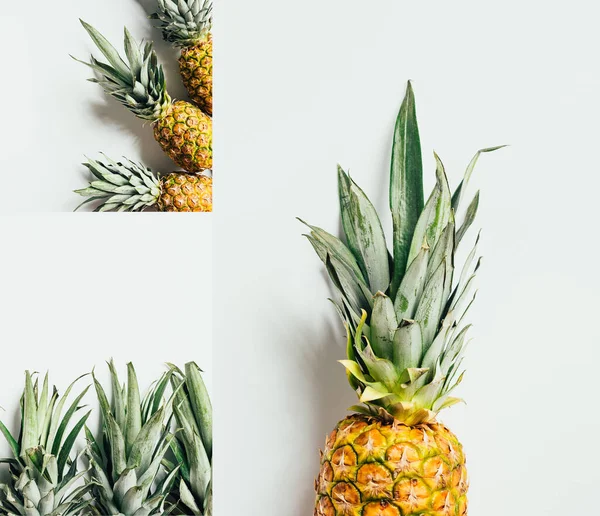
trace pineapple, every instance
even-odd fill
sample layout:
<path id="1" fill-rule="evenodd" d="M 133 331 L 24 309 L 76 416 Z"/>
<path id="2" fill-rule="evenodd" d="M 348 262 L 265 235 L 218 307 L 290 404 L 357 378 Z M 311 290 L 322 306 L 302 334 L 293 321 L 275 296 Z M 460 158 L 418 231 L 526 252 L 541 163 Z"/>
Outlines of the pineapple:
<path id="1" fill-rule="evenodd" d="M 180 469 L 180 476 L 178 494 L 180 502 L 177 514 L 201 516 L 210 516 L 212 512 L 212 483 L 211 470 L 212 448 L 212 407 L 207 391 L 201 376 L 201 371 L 195 363 L 191 362 L 185 365 L 185 372 L 180 371 L 176 366 L 171 365 L 172 370 L 175 374 L 170 378 L 175 395 L 173 407 L 177 426 L 176 437 L 171 443 L 173 452 Z"/>
<path id="2" fill-rule="evenodd" d="M 161 21 L 160 26 L 165 40 L 172 43 L 181 49 L 179 64 L 182 79 L 191 99 L 206 113 L 212 117 L 212 35 L 210 31 L 212 23 L 212 0 L 183 0 L 176 2 L 169 0 L 158 0 L 158 12 L 151 17 Z"/>
<path id="3" fill-rule="evenodd" d="M 408 83 L 406 95 L 397 118 L 393 143 L 390 188 L 390 204 L 393 226 L 392 254 L 388 252 L 384 234 L 377 212 L 365 194 L 347 173 L 338 168 L 340 211 L 346 243 L 316 226 L 310 226 L 308 239 L 323 262 L 341 297 L 333 302 L 347 330 L 347 359 L 343 361 L 350 385 L 357 392 L 361 404 L 350 408 L 353 413 L 340 422 L 327 438 L 316 486 L 315 516 L 462 516 L 467 514 L 467 476 L 464 451 L 456 436 L 436 419 L 440 411 L 462 400 L 450 395 L 463 378 L 461 368 L 469 326 L 463 319 L 474 298 L 473 280 L 479 265 L 475 243 L 458 276 L 454 273 L 457 248 L 476 217 L 480 193 L 475 195 L 458 223 L 458 213 L 467 185 L 480 154 L 500 147 L 482 149 L 473 158 L 460 185 L 451 193 L 442 163 L 436 154 L 436 184 L 428 200 L 424 203 L 421 150 L 412 86 Z"/>
<path id="4" fill-rule="evenodd" d="M 93 509 L 98 515 L 139 516 L 163 514 L 167 511 L 166 500 L 178 472 L 177 468 L 165 476 L 161 464 L 172 440 L 168 430 L 171 401 L 163 402 L 163 395 L 169 382 L 170 373 L 164 374 L 142 401 L 135 371 L 132 363 L 127 366 L 127 385 L 121 386 L 113 361 L 109 365 L 112 387 L 112 405 L 108 399 L 102 386 L 94 375 L 94 383 L 100 406 L 102 418 L 101 435 L 97 438 L 86 428 L 88 444 L 86 451 L 91 470 L 91 477 L 88 482 L 93 494 Z"/>
<path id="5" fill-rule="evenodd" d="M 86 472 L 78 472 L 77 467 L 78 457 L 72 458 L 71 453 L 74 443 L 81 432 L 89 416 L 89 412 L 82 416 L 67 434 L 67 429 L 71 420 L 81 409 L 79 403 L 87 392 L 89 385 L 80 393 L 69 406 L 63 417 L 62 413 L 67 399 L 76 381 L 71 384 L 61 398 L 55 387 L 50 394 L 47 373 L 40 393 L 37 379 L 34 385 L 31 373 L 27 370 L 24 393 L 21 399 L 21 411 L 22 415 L 21 428 L 18 440 L 13 437 L 5 425 L 0 422 L 0 430 L 7 440 L 15 458 L 0 461 L 9 465 L 10 477 L 7 483 L 0 485 L 0 514 L 8 515 L 67 516 L 83 514 L 92 501 L 86 496 L 92 487 L 78 484 Z"/>
<path id="6" fill-rule="evenodd" d="M 155 138 L 165 152 L 179 166 L 189 172 L 197 172 L 212 168 L 212 120 L 196 106 L 184 101 L 173 102 L 167 91 L 164 73 L 150 42 L 139 45 L 125 27 L 124 44 L 127 60 L 123 60 L 109 41 L 90 25 L 82 21 L 83 25 L 98 48 L 109 63 L 100 62 L 92 56 L 89 63 L 80 61 L 99 73 L 100 78 L 89 79 L 100 84 L 106 93 L 114 97 L 140 118 L 152 122 Z"/>
<path id="7" fill-rule="evenodd" d="M 212 178 L 206 175 L 175 172 L 158 176 L 150 169 L 127 159 L 126 163 L 116 162 L 105 156 L 106 162 L 91 160 L 83 164 L 89 169 L 96 179 L 86 188 L 74 191 L 87 199 L 77 209 L 84 204 L 99 200 L 100 204 L 96 207 L 96 211 L 142 211 L 153 206 L 160 211 L 189 212 L 212 212 Z"/>

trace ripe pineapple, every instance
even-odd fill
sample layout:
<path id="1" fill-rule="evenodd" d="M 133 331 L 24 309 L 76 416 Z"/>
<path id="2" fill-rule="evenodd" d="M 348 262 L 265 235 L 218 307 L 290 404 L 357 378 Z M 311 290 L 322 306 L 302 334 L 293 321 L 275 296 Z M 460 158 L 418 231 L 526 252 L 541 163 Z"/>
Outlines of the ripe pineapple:
<path id="1" fill-rule="evenodd" d="M 388 251 L 384 234 L 377 212 L 362 190 L 342 169 L 338 169 L 340 210 L 346 243 L 315 226 L 307 237 L 325 266 L 341 297 L 333 302 L 347 330 L 347 359 L 340 361 L 346 368 L 349 381 L 363 405 L 350 407 L 354 413 L 340 422 L 327 438 L 316 486 L 315 516 L 462 516 L 467 514 L 467 475 L 463 449 L 456 436 L 435 419 L 441 410 L 462 400 L 450 395 L 462 378 L 461 367 L 469 325 L 464 322 L 465 314 L 474 299 L 473 280 L 479 265 L 475 243 L 459 275 L 455 275 L 455 255 L 463 236 L 475 219 L 480 193 L 475 195 L 458 224 L 457 214 L 467 185 L 480 154 L 500 147 L 482 149 L 473 158 L 459 187 L 451 194 L 443 165 L 437 156 L 436 184 L 428 200 L 424 204 L 421 152 L 412 87 L 409 82 L 396 124 L 392 154 L 390 201 L 393 225 L 393 256 Z"/>
<path id="2" fill-rule="evenodd" d="M 127 367 L 127 385 L 121 385 L 113 361 L 109 365 L 112 387 L 112 405 L 102 386 L 94 375 L 94 383 L 100 406 L 102 418 L 101 435 L 97 438 L 86 428 L 88 444 L 86 451 L 91 471 L 88 481 L 93 497 L 93 508 L 96 514 L 107 516 L 144 516 L 167 513 L 166 500 L 177 474 L 177 469 L 162 475 L 162 462 L 172 440 L 167 428 L 171 412 L 171 400 L 163 402 L 163 394 L 169 382 L 170 374 L 165 373 L 141 401 L 135 369 L 131 363 Z"/>
<path id="3" fill-rule="evenodd" d="M 98 48 L 106 58 L 108 63 L 99 62 L 92 55 L 90 63 L 82 62 L 97 72 L 101 77 L 89 80 L 99 83 L 106 93 L 114 97 L 140 118 L 153 122 L 154 136 L 166 154 L 170 156 L 176 164 L 189 172 L 197 172 L 212 168 L 212 120 L 197 107 L 190 103 L 182 101 L 173 102 L 166 89 L 166 83 L 162 65 L 158 64 L 156 53 L 152 48 L 152 43 L 138 44 L 126 28 L 124 45 L 128 63 L 122 59 L 114 47 L 92 26 L 82 21 L 83 25 Z"/>
<path id="4" fill-rule="evenodd" d="M 158 12 L 151 17 L 159 20 L 164 39 L 172 43 L 181 49 L 179 63 L 182 79 L 191 99 L 206 113 L 212 117 L 212 36 L 210 31 L 212 23 L 212 0 L 183 0 L 176 2 L 169 0 L 158 0 Z"/>
<path id="5" fill-rule="evenodd" d="M 76 381 L 69 386 L 64 396 L 60 397 L 55 387 L 50 395 L 47 373 L 40 393 L 37 379 L 34 385 L 31 373 L 27 371 L 24 391 L 21 401 L 22 420 L 18 440 L 14 438 L 4 424 L 0 422 L 0 429 L 11 447 L 14 458 L 0 460 L 9 466 L 10 477 L 6 484 L 0 484 L 0 515 L 74 516 L 84 513 L 92 501 L 86 496 L 91 487 L 78 484 L 85 472 L 77 473 L 77 457 L 71 458 L 71 451 L 89 416 L 90 412 L 81 417 L 67 434 L 67 429 L 74 415 L 82 409 L 79 404 L 89 388 L 88 386 L 72 401 L 63 417 L 63 411 L 67 399 Z"/>
<path id="6" fill-rule="evenodd" d="M 179 514 L 201 516 L 210 516 L 212 512 L 212 406 L 198 366 L 191 361 L 185 365 L 185 373 L 172 364 L 171 384 L 175 394 L 173 407 L 176 425 L 175 439 L 171 443 L 174 456 L 178 464 L 180 475 L 177 494 L 179 502 L 173 514 Z"/>
<path id="7" fill-rule="evenodd" d="M 125 163 L 116 162 L 106 157 L 106 163 L 90 160 L 84 164 L 96 178 L 88 187 L 74 191 L 87 198 L 77 209 L 85 203 L 101 200 L 95 211 L 141 211 L 154 205 L 160 211 L 187 212 L 212 212 L 212 178 L 205 175 L 176 172 L 158 176 L 150 169 L 129 160 Z"/>

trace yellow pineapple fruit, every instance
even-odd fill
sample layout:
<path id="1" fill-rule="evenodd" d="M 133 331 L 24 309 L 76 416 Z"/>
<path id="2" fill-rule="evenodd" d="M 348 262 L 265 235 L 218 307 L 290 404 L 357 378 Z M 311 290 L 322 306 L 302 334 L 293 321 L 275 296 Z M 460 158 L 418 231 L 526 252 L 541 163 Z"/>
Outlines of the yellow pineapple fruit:
<path id="1" fill-rule="evenodd" d="M 160 21 L 160 27 L 163 33 L 163 38 L 181 49 L 179 64 L 181 77 L 191 99 L 208 115 L 212 116 L 212 61 L 213 47 L 211 30 L 212 20 L 212 0 L 182 0 L 175 2 L 168 0 L 158 0 L 158 11 L 151 17 Z"/>
<path id="2" fill-rule="evenodd" d="M 99 77 L 89 80 L 99 83 L 106 93 L 114 97 L 141 119 L 151 121 L 154 128 L 154 137 L 168 156 L 179 166 L 189 172 L 199 172 L 206 169 L 212 169 L 212 119 L 195 105 L 184 101 L 173 102 L 167 91 L 164 73 L 150 42 L 138 44 L 126 28 L 124 45 L 128 62 L 121 58 L 115 48 L 93 27 L 82 21 L 83 25 L 98 48 L 106 58 L 109 63 L 102 63 L 92 56 L 89 63 L 84 63 L 99 73 Z"/>
<path id="3" fill-rule="evenodd" d="M 450 394 L 462 379 L 461 367 L 469 326 L 463 320 L 474 298 L 473 279 L 480 263 L 476 256 L 477 241 L 466 259 L 460 274 L 455 275 L 456 252 L 477 211 L 479 200 L 478 192 L 462 215 L 462 223 L 456 222 L 460 204 L 478 157 L 499 147 L 481 149 L 471 162 L 459 187 L 451 194 L 443 165 L 437 156 L 436 184 L 428 200 L 424 203 L 421 149 L 412 87 L 410 83 L 396 123 L 392 153 L 390 203 L 393 226 L 392 253 L 388 252 L 385 235 L 377 212 L 365 194 L 347 173 L 338 168 L 340 210 L 345 242 L 317 227 L 309 225 L 310 234 L 306 235 L 324 264 L 340 296 L 333 302 L 347 330 L 347 359 L 343 361 L 351 387 L 358 393 L 361 404 L 349 408 L 354 413 L 341 421 L 327 438 L 316 486 L 315 516 L 463 516 L 467 514 L 467 472 L 463 448 L 455 435 L 437 420 L 439 411 L 461 401 Z"/>
<path id="4" fill-rule="evenodd" d="M 191 174 L 180 172 L 174 172 L 159 176 L 150 169 L 132 161 L 117 162 L 105 156 L 106 162 L 89 160 L 84 164 L 96 178 L 87 187 L 74 192 L 87 198 L 81 205 L 100 200 L 94 211 L 141 211 L 153 207 L 159 211 L 184 212 L 212 212 L 212 178 L 204 174 Z"/>

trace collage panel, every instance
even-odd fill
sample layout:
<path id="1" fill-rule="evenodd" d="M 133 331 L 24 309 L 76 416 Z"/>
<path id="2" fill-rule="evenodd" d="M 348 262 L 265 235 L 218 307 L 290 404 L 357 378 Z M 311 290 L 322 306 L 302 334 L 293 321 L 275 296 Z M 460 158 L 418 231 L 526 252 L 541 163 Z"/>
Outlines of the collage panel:
<path id="1" fill-rule="evenodd" d="M 235 514 L 230 482 L 232 467 L 247 464 L 253 480 L 234 484 L 247 513 L 264 516 L 417 515 L 526 515 L 595 514 L 598 449 L 583 442 L 600 429 L 596 405 L 599 332 L 595 320 L 600 279 L 596 273 L 595 212 L 600 181 L 595 158 L 600 77 L 596 56 L 600 36 L 594 25 L 596 8 L 586 1 L 564 5 L 535 2 L 408 2 L 308 1 L 296 10 L 275 0 L 229 1 L 220 9 L 219 59 L 228 65 L 216 72 L 220 100 L 219 127 L 227 127 L 227 153 L 219 153 L 219 213 L 215 220 L 215 362 L 235 374 L 245 402 L 215 419 L 220 472 L 215 481 L 215 510 L 220 514 Z M 444 256 L 453 267 L 453 288 L 462 283 L 478 293 L 443 356 L 434 337 L 445 330 L 438 307 L 408 314 L 394 296 L 397 250 L 407 249 L 394 230 L 396 210 L 425 208 L 432 192 L 442 191 L 444 222 L 427 232 L 428 264 L 444 257 L 437 232 L 450 239 L 448 204 L 456 206 L 456 191 L 478 157 L 454 216 L 454 239 L 461 244 Z M 445 399 L 432 402 L 440 426 L 432 427 L 408 418 L 414 408 L 429 404 L 436 382 L 444 382 L 460 383 Z M 427 290 L 415 287 L 415 299 L 447 300 L 447 278 L 442 266 Z M 412 187 L 390 197 L 391 170 L 411 171 Z M 218 400 L 233 400 L 241 392 L 228 380 L 215 377 Z M 414 129 L 418 123 L 422 175 L 417 173 Z M 480 235 L 473 261 L 461 280 L 462 267 Z M 260 49 L 260 80 L 243 82 L 257 70 L 256 48 Z M 393 412 L 397 430 L 378 428 Z M 433 321 L 419 341 L 417 327 L 425 325 L 425 314 Z M 261 150 L 259 165 L 248 168 L 248 157 Z M 348 423 L 348 417 L 360 420 L 366 410 L 372 423 Z M 417 240 L 408 257 L 416 258 L 424 241 Z M 413 196 L 417 177 L 422 177 L 422 195 Z M 415 112 L 407 106 L 410 80 Z M 440 359 L 438 364 L 425 359 L 425 349 Z M 416 386 L 426 389 L 413 397 L 405 391 Z M 359 335 L 363 308 L 368 318 Z M 482 255 L 475 279 L 468 280 Z M 278 23 L 258 23 L 260 15 Z M 447 303 L 441 309 L 449 323 Z M 492 152 L 477 151 L 507 145 Z"/>
<path id="2" fill-rule="evenodd" d="M 4 120 L 22 120 L 22 126 L 5 125 L 2 130 L 4 144 L 0 164 L 4 170 L 17 169 L 29 161 L 31 153 L 45 158 L 28 172 L 32 185 L 26 200 L 13 195 L 3 203 L 2 212 L 107 211 L 212 212 L 212 0 L 179 3 L 168 0 L 109 0 L 105 2 L 66 0 L 52 6 L 35 0 L 36 18 L 28 21 L 19 9 L 13 8 L 2 14 L 4 29 L 0 42 L 8 50 L 2 54 L 8 74 L 0 89 L 5 98 L 37 99 L 33 101 L 6 102 Z M 20 36 L 27 31 L 45 34 L 52 26 L 52 37 L 45 38 L 43 49 Z M 12 41 L 23 41 L 19 53 L 10 51 Z M 44 90 L 40 97 L 40 78 L 44 78 Z"/>
<path id="3" fill-rule="evenodd" d="M 115 217 L 106 220 L 57 214 L 43 217 L 29 215 L 0 217 L 3 248 L 11 251 L 0 255 L 0 325 L 5 352 L 0 379 L 0 514 L 81 515 L 210 514 L 212 499 L 212 404 L 213 380 L 212 333 L 212 294 L 210 274 L 200 275 L 179 263 L 180 257 L 204 254 L 206 247 L 199 239 L 188 239 L 190 234 L 203 234 L 210 242 L 212 230 L 210 220 L 199 221 L 189 217 L 174 226 L 159 214 L 149 214 L 128 227 Z M 157 234 L 166 234 L 178 244 L 176 249 L 154 244 Z M 212 266 L 210 252 L 203 260 L 208 271 Z"/>

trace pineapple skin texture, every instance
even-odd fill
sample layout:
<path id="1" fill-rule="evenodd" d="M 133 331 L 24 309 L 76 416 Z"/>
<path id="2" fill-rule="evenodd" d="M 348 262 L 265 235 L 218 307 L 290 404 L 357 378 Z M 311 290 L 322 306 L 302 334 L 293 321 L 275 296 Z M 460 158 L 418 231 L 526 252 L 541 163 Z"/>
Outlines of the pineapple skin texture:
<path id="1" fill-rule="evenodd" d="M 157 206 L 160 211 L 175 212 L 212 212 L 212 178 L 205 176 L 173 172 L 161 178 L 161 194 L 157 201 Z"/>
<path id="2" fill-rule="evenodd" d="M 183 101 L 176 101 L 166 111 L 163 116 L 154 123 L 154 137 L 161 146 L 164 152 L 179 166 L 189 172 L 195 173 L 207 169 L 212 169 L 212 120 L 197 107 L 190 103 Z"/>
<path id="3" fill-rule="evenodd" d="M 197 106 L 205 113 L 212 117 L 212 98 L 213 92 L 212 81 L 213 69 L 212 58 L 213 50 L 212 35 L 208 34 L 206 38 L 193 46 L 183 48 L 179 59 L 180 73 L 184 84 L 190 97 Z"/>
<path id="4" fill-rule="evenodd" d="M 317 495 L 314 516 L 466 516 L 468 483 L 463 448 L 455 435 L 439 423 L 422 424 L 411 427 L 398 423 L 387 423 L 360 415 L 352 415 L 340 422 L 327 438 L 325 449 L 322 455 L 320 472 L 315 484 Z"/>

